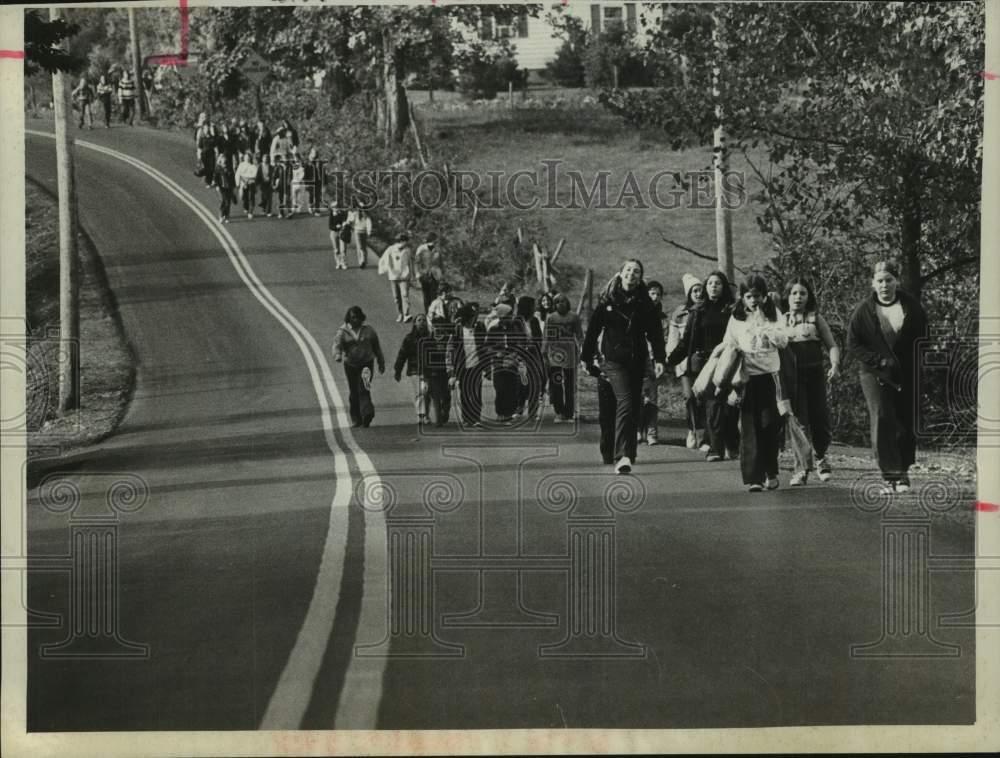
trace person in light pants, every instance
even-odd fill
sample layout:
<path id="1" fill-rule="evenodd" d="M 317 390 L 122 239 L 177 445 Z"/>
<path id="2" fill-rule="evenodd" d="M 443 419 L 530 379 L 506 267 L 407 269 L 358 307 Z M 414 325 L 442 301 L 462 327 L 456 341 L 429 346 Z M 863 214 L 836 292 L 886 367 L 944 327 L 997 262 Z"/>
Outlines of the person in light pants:
<path id="1" fill-rule="evenodd" d="M 420 365 L 421 341 L 431 339 L 427 318 L 423 313 L 415 316 L 412 329 L 404 338 L 394 364 L 394 377 L 397 382 L 401 381 L 404 368 L 412 383 L 415 410 L 418 424 L 424 424 L 429 419 L 430 399 L 430 386 L 428 380 L 429 369 Z"/>

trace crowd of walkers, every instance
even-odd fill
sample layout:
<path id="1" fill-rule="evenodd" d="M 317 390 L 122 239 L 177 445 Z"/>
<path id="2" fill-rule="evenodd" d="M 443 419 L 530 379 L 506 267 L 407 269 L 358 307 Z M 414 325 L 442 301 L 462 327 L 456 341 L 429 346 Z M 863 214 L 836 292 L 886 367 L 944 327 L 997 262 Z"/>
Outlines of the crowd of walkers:
<path id="1" fill-rule="evenodd" d="M 433 234 L 412 254 L 409 236 L 401 233 L 382 255 L 378 269 L 389 277 L 399 322 L 413 322 L 393 365 L 396 382 L 406 377 L 412 384 L 417 423 L 448 424 L 455 392 L 462 426 L 509 425 L 540 419 L 547 398 L 558 424 L 576 418 L 577 370 L 582 370 L 597 380 L 601 460 L 622 475 L 634 470 L 640 442 L 658 445 L 658 388 L 670 375 L 678 381 L 685 400 L 686 447 L 703 452 L 707 461 L 739 460 L 743 483 L 752 493 L 779 488 L 778 455 L 787 444 L 794 457 L 791 486 L 805 486 L 811 473 L 828 482 L 832 472 L 828 457 L 831 434 L 826 385 L 840 374 L 841 352 L 807 278 L 792 278 L 779 295 L 760 274 L 752 274 L 734 288 L 722 271 L 711 271 L 703 281 L 688 273 L 683 276 L 684 302 L 668 312 L 662 307 L 663 285 L 645 279 L 642 263 L 628 259 L 604 289 L 584 332 L 566 294 L 552 291 L 533 297 L 502 290 L 486 314 L 476 302 L 464 303 L 441 278 L 441 260 Z M 848 327 L 846 352 L 857 360 L 870 416 L 873 453 L 882 473 L 884 493 L 909 490 L 908 470 L 915 457 L 914 356 L 917 341 L 927 335 L 927 316 L 918 301 L 899 287 L 899 270 L 886 260 L 875 266 L 871 295 L 856 307 Z M 371 382 L 375 365 L 383 373 L 386 362 L 377 337 L 357 306 L 350 308 L 337 336 L 333 354 L 344 362 L 350 391 L 350 414 L 354 426 L 368 426 L 372 422 Z M 421 284 L 425 312 L 414 314 L 409 311 L 409 284 Z M 493 384 L 494 406 L 490 420 L 484 418 L 483 383 Z"/>
<path id="2" fill-rule="evenodd" d="M 122 70 L 118 78 L 113 81 L 112 74 L 106 73 L 100 75 L 95 85 L 86 74 L 82 76 L 71 94 L 74 106 L 79 115 L 78 127 L 82 129 L 86 123 L 88 129 L 93 129 L 94 122 L 93 105 L 100 102 L 106 129 L 111 127 L 113 107 L 116 101 L 119 108 L 120 120 L 122 124 L 134 125 L 137 106 L 138 90 L 134 74 L 126 68 Z M 144 92 L 148 93 L 153 87 L 152 77 L 149 75 L 144 81 Z"/>

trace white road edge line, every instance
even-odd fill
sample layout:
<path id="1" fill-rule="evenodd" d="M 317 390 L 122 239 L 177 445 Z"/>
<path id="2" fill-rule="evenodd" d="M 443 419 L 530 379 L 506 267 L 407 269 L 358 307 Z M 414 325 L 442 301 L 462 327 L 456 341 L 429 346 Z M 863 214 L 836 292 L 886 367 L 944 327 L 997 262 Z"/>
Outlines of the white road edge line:
<path id="1" fill-rule="evenodd" d="M 308 706 L 335 619 L 345 558 L 347 529 L 345 515 L 351 502 L 352 482 L 346 458 L 334 435 L 329 399 L 335 409 L 338 428 L 351 453 L 365 485 L 365 561 L 362 604 L 358 630 L 374 634 L 370 642 L 376 642 L 387 623 L 386 612 L 387 583 L 385 522 L 383 512 L 367 500 L 368 493 L 382 491 L 373 463 L 353 438 L 342 399 L 324 354 L 309 330 L 290 313 L 259 279 L 236 241 L 201 202 L 164 173 L 125 153 L 80 139 L 75 144 L 126 162 L 154 179 L 190 208 L 215 235 L 241 279 L 256 298 L 292 336 L 305 359 L 317 395 L 327 444 L 334 456 L 336 480 L 320 568 L 306 617 L 259 727 L 266 730 L 299 729 Z M 332 725 L 337 728 L 375 729 L 386 659 L 351 655 Z M 26 134 L 54 139 L 54 134 L 26 128 Z"/>

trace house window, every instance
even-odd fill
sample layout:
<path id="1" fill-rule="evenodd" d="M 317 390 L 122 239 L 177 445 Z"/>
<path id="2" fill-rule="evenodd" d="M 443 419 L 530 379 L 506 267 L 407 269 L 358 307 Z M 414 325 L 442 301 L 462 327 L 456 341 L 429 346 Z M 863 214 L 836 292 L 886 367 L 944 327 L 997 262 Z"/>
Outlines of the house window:
<path id="1" fill-rule="evenodd" d="M 626 3 L 615 6 L 598 4 L 591 4 L 591 28 L 593 33 L 598 34 L 613 29 L 626 28 L 633 33 L 637 30 L 636 15 L 636 3 Z"/>
<path id="2" fill-rule="evenodd" d="M 496 39 L 502 39 L 525 38 L 528 36 L 528 19 L 526 13 L 513 18 L 506 24 L 495 21 L 495 29 Z"/>
<path id="3" fill-rule="evenodd" d="M 608 31 L 615 28 L 621 28 L 624 24 L 624 15 L 623 8 L 619 7 L 609 7 L 605 6 L 603 9 L 603 30 Z"/>

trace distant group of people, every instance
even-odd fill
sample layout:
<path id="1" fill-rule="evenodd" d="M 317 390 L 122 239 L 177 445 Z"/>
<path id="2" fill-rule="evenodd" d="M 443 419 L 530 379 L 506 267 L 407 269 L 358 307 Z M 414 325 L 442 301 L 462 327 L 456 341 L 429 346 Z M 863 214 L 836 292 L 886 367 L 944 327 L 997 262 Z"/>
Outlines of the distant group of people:
<path id="1" fill-rule="evenodd" d="M 441 280 L 423 314 L 408 314 L 397 295 L 398 321 L 414 321 L 393 364 L 397 382 L 405 375 L 412 381 L 418 423 L 448 424 L 454 391 L 458 390 L 461 423 L 470 427 L 483 427 L 483 382 L 493 382 L 495 422 L 505 426 L 538 417 L 546 393 L 560 422 L 576 418 L 577 368 L 597 378 L 601 460 L 622 475 L 633 471 L 639 442 L 657 445 L 658 386 L 669 372 L 678 379 L 685 397 L 688 448 L 702 450 L 709 462 L 738 458 L 743 482 L 750 492 L 778 489 L 778 457 L 788 430 L 795 464 L 790 485 L 805 485 L 812 470 L 825 482 L 832 476 L 828 455 L 831 431 L 826 395 L 828 382 L 840 375 L 841 351 L 807 278 L 793 277 L 779 297 L 760 274 L 749 275 L 735 293 L 724 273 L 714 270 L 703 281 L 688 273 L 682 278 L 686 301 L 667 314 L 662 307 L 663 285 L 645 280 L 642 263 L 629 259 L 606 286 L 584 332 L 566 294 L 554 292 L 518 297 L 504 288 L 485 315 L 476 303 L 463 303 Z M 870 413 L 872 447 L 888 494 L 910 489 L 908 470 L 915 460 L 914 354 L 917 342 L 927 334 L 927 317 L 919 302 L 899 287 L 899 271 L 890 260 L 875 265 L 871 295 L 856 307 L 847 330 L 847 353 L 858 360 L 862 390 Z M 374 367 L 384 373 L 386 363 L 378 338 L 358 306 L 351 307 L 337 334 L 333 355 L 346 366 L 353 425 L 368 426 L 375 414 L 370 391 Z M 382 255 L 408 257 L 409 239 L 403 234 Z M 424 257 L 431 269 L 441 261 L 432 253 Z M 385 263 L 386 272 L 399 270 L 396 263 Z"/>
<path id="2" fill-rule="evenodd" d="M 117 92 L 117 100 L 120 107 L 120 119 L 123 124 L 134 125 L 138 91 L 134 75 L 126 67 L 117 82 L 112 82 L 109 74 L 101 74 L 96 85 L 92 84 L 87 75 L 82 76 L 71 94 L 79 114 L 78 127 L 82 129 L 86 121 L 88 128 L 93 129 L 93 103 L 99 101 L 102 107 L 105 127 L 110 129 L 112 117 L 113 101 Z"/>
<path id="3" fill-rule="evenodd" d="M 231 118 L 228 124 L 224 118 L 216 123 L 204 112 L 199 115 L 194 132 L 196 159 L 195 174 L 203 179 L 205 186 L 217 190 L 219 197 L 219 223 L 229 223 L 232 205 L 239 203 L 249 221 L 257 215 L 290 219 L 299 212 L 318 217 L 322 212 L 324 174 L 317 150 L 312 147 L 304 157 L 300 152 L 298 131 L 284 118 L 273 133 L 263 120 L 259 120 L 252 126 L 244 119 Z"/>

